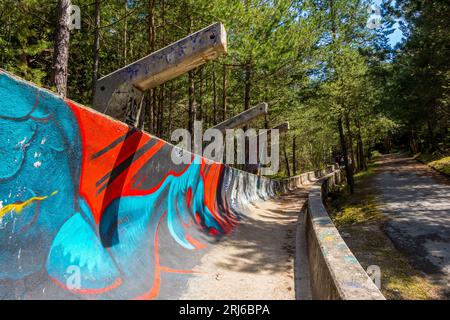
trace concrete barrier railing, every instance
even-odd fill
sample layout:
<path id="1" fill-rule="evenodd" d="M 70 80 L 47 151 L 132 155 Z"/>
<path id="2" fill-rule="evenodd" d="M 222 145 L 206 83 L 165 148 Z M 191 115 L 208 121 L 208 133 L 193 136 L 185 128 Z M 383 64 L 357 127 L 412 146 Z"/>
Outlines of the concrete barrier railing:
<path id="1" fill-rule="evenodd" d="M 289 178 L 281 180 L 274 180 L 264 177 L 253 175 L 243 171 L 228 168 L 227 170 L 233 170 L 233 181 L 225 184 L 232 184 L 231 205 L 245 205 L 255 201 L 268 199 L 274 197 L 278 192 L 283 193 L 306 185 L 310 185 L 308 199 L 303 210 L 304 214 L 300 216 L 299 228 L 298 233 L 302 238 L 297 240 L 297 245 L 305 248 L 297 253 L 299 259 L 307 261 L 300 261 L 302 272 L 306 271 L 307 275 L 301 275 L 309 281 L 297 285 L 304 286 L 297 291 L 309 292 L 305 295 L 296 295 L 301 299 L 385 299 L 381 293 L 364 270 L 345 243 L 329 217 L 323 204 L 323 200 L 331 187 L 341 182 L 341 171 L 334 165 L 329 165 L 325 169 L 308 172 Z"/>
<path id="2" fill-rule="evenodd" d="M 147 133 L 132 130 L 123 123 L 34 86 L 0 70 L 0 104 L 1 132 L 16 133 L 4 146 L 20 161 L 10 166 L 9 158 L 5 158 L 7 166 L 1 171 L 0 195 L 6 195 L 17 188 L 23 213 L 14 216 L 14 209 L 4 210 L 26 228 L 26 232 L 13 232 L 11 223 L 0 234 L 1 275 L 0 297 L 7 299 L 108 299 L 163 298 L 172 297 L 172 288 L 180 286 L 175 278 L 158 276 L 158 259 L 171 262 L 182 269 L 188 270 L 198 263 L 202 253 L 192 255 L 192 251 L 216 242 L 203 237 L 205 232 L 218 239 L 233 232 L 238 226 L 240 216 L 246 212 L 239 209 L 253 202 L 268 199 L 283 191 L 314 183 L 317 177 L 331 172 L 331 168 L 301 175 L 280 182 L 234 169 L 225 165 L 210 163 L 195 154 L 193 164 L 179 166 L 170 160 L 174 145 Z M 66 272 L 70 266 L 79 268 L 80 283 L 84 286 L 75 290 L 66 287 Z M 35 164 L 32 155 L 38 149 L 44 151 Z M 318 234 L 311 222 L 311 235 Z M 25 143 L 28 147 L 17 150 L 17 146 Z M 38 200 L 31 188 L 42 195 Z M 148 257 L 139 260 L 132 257 Z"/>
<path id="3" fill-rule="evenodd" d="M 304 228 L 306 247 L 306 253 L 308 258 L 310 285 L 312 299 L 334 299 L 381 300 L 385 299 L 343 240 L 330 218 L 322 201 L 327 195 L 330 188 L 340 182 L 342 173 L 340 170 L 336 170 L 319 179 L 310 189 L 307 203 L 304 208 L 304 213 L 301 217 L 302 221 L 298 226 Z"/>
<path id="4" fill-rule="evenodd" d="M 329 165 L 324 169 L 306 172 L 296 176 L 277 181 L 278 184 L 277 189 L 282 192 L 286 192 L 290 190 L 293 190 L 302 186 L 310 184 L 314 182 L 318 179 L 334 171 L 338 167 L 335 165 Z"/>

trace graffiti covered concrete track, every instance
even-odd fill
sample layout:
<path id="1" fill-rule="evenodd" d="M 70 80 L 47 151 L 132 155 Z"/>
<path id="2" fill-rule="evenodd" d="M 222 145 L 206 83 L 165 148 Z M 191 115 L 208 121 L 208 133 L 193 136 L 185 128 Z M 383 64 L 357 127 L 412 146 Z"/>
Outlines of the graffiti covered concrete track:
<path id="1" fill-rule="evenodd" d="M 278 190 L 276 183 L 268 179 L 235 170 L 218 163 L 212 163 L 192 154 L 192 163 L 176 165 L 169 161 L 173 145 L 68 100 L 64 100 L 0 70 L 0 299 L 131 299 L 180 298 L 189 291 L 191 281 L 202 277 L 212 270 L 202 270 L 203 259 L 216 257 L 214 247 L 231 245 L 235 238 L 229 237 L 243 220 L 249 227 L 252 216 L 251 203 L 273 198 Z M 223 265 L 234 262 L 223 260 Z M 263 221 L 258 218 L 254 223 Z"/>
<path id="2" fill-rule="evenodd" d="M 300 297 L 295 283 L 294 258 L 296 251 L 296 230 L 298 215 L 305 202 L 307 193 L 305 188 L 300 188 L 281 196 L 262 202 L 258 202 L 250 206 L 235 232 L 230 237 L 214 246 L 200 261 L 200 263 L 193 269 L 198 272 L 198 276 L 189 279 L 186 291 L 181 295 L 181 299 L 236 299 L 240 300 L 291 299 L 306 296 L 310 293 L 307 287 Z"/>

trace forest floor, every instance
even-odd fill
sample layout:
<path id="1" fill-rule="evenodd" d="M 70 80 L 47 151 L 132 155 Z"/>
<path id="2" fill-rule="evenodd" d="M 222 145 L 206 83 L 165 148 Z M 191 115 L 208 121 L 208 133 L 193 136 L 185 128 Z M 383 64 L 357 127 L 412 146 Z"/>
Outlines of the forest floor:
<path id="1" fill-rule="evenodd" d="M 271 200 L 258 203 L 251 208 L 233 235 L 217 244 L 211 251 L 202 258 L 199 265 L 194 270 L 199 275 L 188 280 L 187 289 L 180 299 L 205 299 L 262 300 L 295 299 L 294 258 L 297 221 L 299 213 L 306 199 L 308 186 Z"/>
<path id="2" fill-rule="evenodd" d="M 410 157 L 399 155 L 384 155 L 370 166 L 368 171 L 355 176 L 356 187 L 354 196 L 350 196 L 347 191 L 332 194 L 333 200 L 328 204 L 334 221 L 348 245 L 365 269 L 370 265 L 378 265 L 382 271 L 381 290 L 387 299 L 444 299 L 449 297 L 450 263 L 450 184 L 448 178 L 441 176 L 425 165 L 417 163 Z"/>

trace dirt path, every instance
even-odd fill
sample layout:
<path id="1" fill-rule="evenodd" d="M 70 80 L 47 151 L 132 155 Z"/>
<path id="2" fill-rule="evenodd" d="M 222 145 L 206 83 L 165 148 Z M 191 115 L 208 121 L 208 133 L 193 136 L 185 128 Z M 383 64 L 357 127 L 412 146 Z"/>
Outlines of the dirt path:
<path id="1" fill-rule="evenodd" d="M 298 215 L 306 197 L 306 189 L 298 189 L 296 191 L 273 200 L 259 203 L 251 208 L 247 217 L 243 219 L 236 231 L 232 236 L 217 245 L 201 259 L 200 264 L 194 269 L 200 274 L 188 280 L 187 289 L 180 299 L 235 299 L 239 300 L 250 299 L 295 299 L 294 272 L 294 261 L 296 226 Z"/>
<path id="2" fill-rule="evenodd" d="M 427 274 L 436 283 L 442 287 L 442 295 L 450 297 L 450 180 L 436 173 L 426 166 L 417 162 L 410 157 L 397 155 L 384 155 L 381 159 L 374 182 L 381 195 L 382 211 L 388 216 L 389 220 L 385 226 L 386 231 L 396 247 L 405 253 L 416 267 Z"/>

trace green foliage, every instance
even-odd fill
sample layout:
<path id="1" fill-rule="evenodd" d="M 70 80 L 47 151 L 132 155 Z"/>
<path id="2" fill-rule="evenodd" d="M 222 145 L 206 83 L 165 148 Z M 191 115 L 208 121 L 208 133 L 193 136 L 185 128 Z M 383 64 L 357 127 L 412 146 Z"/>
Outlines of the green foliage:
<path id="1" fill-rule="evenodd" d="M 420 151 L 432 152 L 437 151 L 444 152 L 450 148 L 449 130 L 450 124 L 450 68 L 450 56 L 448 51 L 450 47 L 450 40 L 448 33 L 450 26 L 450 5 L 446 2 L 436 2 L 416 0 L 402 0 L 396 2 L 396 8 L 403 18 L 402 29 L 408 37 L 398 48 L 398 52 L 392 64 L 386 66 L 386 83 L 384 107 L 388 115 L 400 124 L 413 153 Z"/>
<path id="2" fill-rule="evenodd" d="M 292 130 L 282 136 L 290 165 L 296 160 L 296 173 L 322 167 L 341 149 L 337 127 L 337 118 L 345 118 L 345 134 L 353 162 L 361 155 L 361 145 L 366 157 L 376 148 L 407 139 L 410 144 L 446 150 L 450 142 L 449 125 L 450 77 L 448 47 L 448 4 L 413 0 L 384 1 L 382 27 L 372 30 L 366 27 L 370 1 L 364 0 L 117 0 L 100 2 L 101 21 L 100 26 L 99 78 L 214 22 L 224 22 L 228 35 L 229 54 L 194 70 L 194 99 L 197 110 L 197 119 L 204 121 L 204 127 L 211 126 L 242 111 L 246 107 L 265 101 L 269 103 L 270 112 L 266 119 L 258 119 L 249 125 L 255 128 L 271 127 L 288 120 Z M 53 43 L 56 1 L 28 0 L 3 0 L 0 4 L 0 67 L 41 85 L 51 87 Z M 95 0 L 73 0 L 81 9 L 81 30 L 71 30 L 68 88 L 68 97 L 85 104 L 92 102 L 95 20 Z M 173 129 L 188 126 L 189 81 L 186 74 L 154 90 L 154 112 L 148 118 L 146 129 L 168 140 Z M 387 41 L 398 15 L 404 18 L 405 41 L 394 52 Z M 150 30 L 151 11 L 154 17 L 156 38 L 152 45 Z M 283 177 L 287 170 L 282 160 Z M 295 156 L 292 141 L 296 138 Z"/>
<path id="3" fill-rule="evenodd" d="M 52 58 L 52 34 L 53 30 L 51 25 L 47 19 L 52 19 L 53 4 L 36 0 L 17 1 L 11 0 L 5 0 L 0 2 L 0 67 L 1 67 L 39 85 L 44 85 L 49 83 L 49 75 L 48 70 L 51 70 Z"/>

